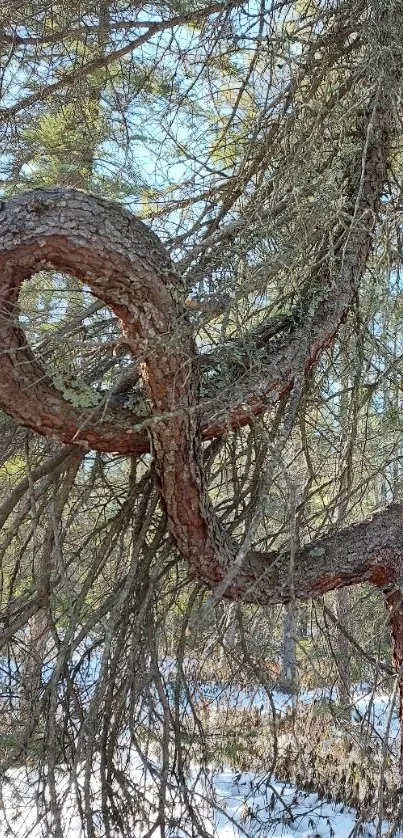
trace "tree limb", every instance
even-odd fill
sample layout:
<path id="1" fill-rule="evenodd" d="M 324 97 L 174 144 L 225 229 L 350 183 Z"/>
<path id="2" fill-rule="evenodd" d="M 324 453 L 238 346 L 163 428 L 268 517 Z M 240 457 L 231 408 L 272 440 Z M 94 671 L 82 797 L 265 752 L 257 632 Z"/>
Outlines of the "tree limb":
<path id="1" fill-rule="evenodd" d="M 341 231 L 332 261 L 325 260 L 315 280 L 318 286 L 317 300 L 303 323 L 268 351 L 263 379 L 254 383 L 248 399 L 225 406 L 199 402 L 197 383 L 197 353 L 184 305 L 185 288 L 161 242 L 143 223 L 117 204 L 71 189 L 52 188 L 17 196 L 4 205 L 0 217 L 0 350 L 3 355 L 0 400 L 7 412 L 39 433 L 101 450 L 125 452 L 144 450 L 146 438 L 133 426 L 136 420 L 131 414 L 109 408 L 104 419 L 97 407 L 88 415 L 69 404 L 37 363 L 16 320 L 19 290 L 23 281 L 39 270 L 54 269 L 75 275 L 120 318 L 124 339 L 138 363 L 151 413 L 145 424 L 153 452 L 170 529 L 192 572 L 212 587 L 217 585 L 226 596 L 254 601 L 288 601 L 289 588 L 282 561 L 280 576 L 273 554 L 238 553 L 216 518 L 205 490 L 199 439 L 200 423 L 204 438 L 217 437 L 230 427 L 241 426 L 293 388 L 295 379 L 310 370 L 325 347 L 331 344 L 358 288 L 371 248 L 378 206 L 386 176 L 390 128 L 390 114 L 376 97 L 366 108 L 357 137 L 357 153 L 351 162 L 344 212 L 351 220 Z M 301 552 L 308 560 L 294 585 L 302 599 L 366 579 L 380 585 L 396 577 L 401 553 L 389 547 L 384 555 L 367 540 L 374 527 L 368 526 L 362 536 L 364 545 L 360 555 L 348 548 L 349 561 L 344 568 L 343 555 L 334 546 L 334 537 L 320 542 L 320 568 L 314 561 L 313 547 Z"/>

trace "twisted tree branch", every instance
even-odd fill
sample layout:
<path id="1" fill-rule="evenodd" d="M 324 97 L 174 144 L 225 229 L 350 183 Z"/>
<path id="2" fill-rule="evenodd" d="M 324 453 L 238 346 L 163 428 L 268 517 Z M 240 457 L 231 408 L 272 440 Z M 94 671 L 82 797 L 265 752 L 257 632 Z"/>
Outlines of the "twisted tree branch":
<path id="1" fill-rule="evenodd" d="M 217 521 L 204 488 L 199 438 L 213 438 L 231 427 L 241 426 L 293 388 L 295 378 L 307 372 L 334 338 L 356 292 L 370 252 L 378 205 L 386 175 L 390 128 L 388 111 L 375 100 L 366 110 L 357 139 L 357 153 L 351 163 L 344 210 L 350 221 L 338 230 L 338 245 L 331 264 L 325 260 L 315 280 L 318 288 L 305 319 L 278 342 L 268 343 L 263 380 L 253 383 L 247 400 L 225 406 L 199 401 L 197 381 L 197 355 L 184 304 L 185 288 L 159 239 L 125 209 L 106 200 L 71 189 L 46 189 L 16 197 L 3 206 L 0 216 L 0 351 L 2 355 L 0 402 L 7 412 L 39 433 L 103 451 L 140 452 L 147 449 L 146 429 L 155 459 L 170 529 L 180 551 L 188 559 L 192 572 L 211 586 L 222 585 L 226 596 L 261 602 L 285 602 L 289 596 L 286 558 L 252 551 L 240 558 Z M 56 269 L 75 275 L 120 318 L 124 339 L 138 363 L 152 416 L 145 421 L 123 410 L 97 408 L 85 413 L 65 400 L 35 358 L 17 321 L 19 291 L 23 281 L 42 269 Z M 327 590 L 367 579 L 373 583 L 383 585 L 400 576 L 401 509 L 394 507 L 361 526 L 330 537 L 301 550 L 296 559 L 294 589 L 301 598 L 323 594 Z"/>

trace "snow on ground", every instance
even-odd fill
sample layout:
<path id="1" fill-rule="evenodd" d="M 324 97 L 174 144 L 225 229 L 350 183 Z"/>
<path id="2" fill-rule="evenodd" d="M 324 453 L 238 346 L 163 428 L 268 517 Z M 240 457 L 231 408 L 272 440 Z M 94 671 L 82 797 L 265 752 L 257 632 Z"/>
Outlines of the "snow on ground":
<path id="1" fill-rule="evenodd" d="M 331 804 L 320 801 L 316 795 L 299 792 L 292 786 L 268 780 L 264 775 L 236 774 L 225 765 L 221 772 L 211 771 L 207 780 L 202 782 L 196 771 L 188 780 L 198 810 L 202 815 L 207 833 L 216 838 L 257 838 L 264 835 L 273 838 L 352 838 L 357 821 L 356 813 L 340 804 Z M 28 776 L 16 770 L 10 773 L 11 783 L 6 780 L 0 781 L 0 838 L 19 837 L 42 838 L 51 834 L 44 820 L 38 824 L 37 819 L 35 770 Z M 354 692 L 354 707 L 351 720 L 356 724 L 370 724 L 381 738 L 390 722 L 390 740 L 395 739 L 398 733 L 398 720 L 387 693 L 379 692 L 374 695 L 366 685 L 357 685 Z M 263 689 L 230 689 L 212 683 L 197 685 L 196 691 L 213 712 L 228 706 L 247 709 L 258 708 L 263 712 L 271 713 L 271 705 Z M 59 774 L 57 788 L 65 787 L 63 838 L 84 838 L 76 806 L 65 776 Z M 315 690 L 299 694 L 298 701 L 306 705 L 320 701 L 330 701 L 336 697 L 328 690 Z M 272 700 L 278 715 L 284 714 L 292 701 L 289 696 L 273 691 Z M 376 826 L 362 824 L 359 834 L 365 838 L 375 838 Z M 178 825 L 167 831 L 167 838 L 183 838 L 179 820 Z M 134 777 L 139 783 L 144 782 L 143 766 L 133 764 Z M 156 799 L 157 789 L 153 783 L 146 781 L 147 795 L 151 801 Z M 142 838 L 143 830 L 133 834 L 132 838 Z M 383 823 L 382 834 L 386 834 L 389 824 Z M 210 802 L 212 795 L 217 802 L 214 808 Z M 94 787 L 95 798 L 100 790 Z"/>
<path id="2" fill-rule="evenodd" d="M 392 706 L 391 697 L 388 693 L 378 692 L 374 694 L 371 689 L 362 687 L 361 689 L 356 689 L 353 696 L 355 713 L 353 713 L 353 720 L 357 722 L 364 720 L 368 720 L 375 732 L 382 736 L 389 725 L 389 740 L 392 741 L 396 740 L 399 734 L 399 723 L 396 706 Z"/>
<path id="3" fill-rule="evenodd" d="M 263 835 L 272 838 L 352 838 L 357 821 L 355 813 L 342 805 L 323 803 L 313 794 L 300 794 L 292 786 L 270 781 L 264 777 L 245 773 L 235 775 L 229 768 L 210 776 L 210 781 L 216 797 L 217 809 L 213 809 L 208 802 L 210 792 L 199 779 L 195 787 L 195 802 L 199 803 L 199 810 L 202 814 L 206 832 L 215 838 L 257 838 Z M 20 800 L 18 806 L 11 796 L 11 789 L 3 785 L 1 796 L 4 808 L 0 822 L 0 838 L 8 838 L 12 836 L 38 838 L 50 835 L 45 823 L 37 824 L 37 816 L 33 801 L 35 789 L 34 785 L 24 786 L 20 779 Z M 77 811 L 70 796 L 65 794 L 63 838 L 84 838 Z M 166 832 L 169 838 L 182 838 L 186 833 L 180 828 L 180 817 L 176 825 Z M 359 834 L 364 838 L 375 838 L 376 826 L 363 824 Z M 133 833 L 132 838 L 143 838 L 143 830 Z M 386 834 L 389 825 L 384 821 L 382 835 Z M 193 785 L 194 778 L 189 777 L 189 786 Z"/>
<path id="4" fill-rule="evenodd" d="M 236 782 L 233 773 L 229 770 L 217 775 L 216 782 L 217 793 L 222 794 L 221 805 L 225 805 L 225 813 L 215 816 L 217 838 L 240 838 L 243 833 L 249 836 L 267 835 L 273 838 L 328 838 L 351 838 L 357 821 L 356 814 L 341 804 L 330 804 L 321 802 L 316 795 L 297 793 L 294 787 L 271 781 L 267 786 L 264 777 L 258 778 L 243 773 Z M 377 829 L 370 825 L 364 825 L 361 835 L 373 838 Z M 251 806 L 251 816 L 244 820 L 242 815 L 246 813 L 246 806 Z M 241 832 L 234 823 L 229 822 L 228 815 L 246 831 Z M 249 792 L 252 784 L 259 789 L 255 794 Z M 383 829 L 385 835 L 388 827 L 385 821 Z"/>

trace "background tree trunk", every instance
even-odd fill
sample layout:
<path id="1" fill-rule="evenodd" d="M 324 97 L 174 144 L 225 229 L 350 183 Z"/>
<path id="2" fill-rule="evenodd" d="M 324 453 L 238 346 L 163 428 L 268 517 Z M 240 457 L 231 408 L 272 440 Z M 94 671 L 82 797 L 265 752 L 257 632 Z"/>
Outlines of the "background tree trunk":
<path id="1" fill-rule="evenodd" d="M 398 763 L 398 769 L 400 786 L 403 787 L 403 597 L 400 588 L 391 588 L 385 591 L 385 601 L 389 619 L 392 644 L 393 659 L 397 675 L 399 679 L 399 714 L 400 736 L 400 747 Z"/>
<path id="2" fill-rule="evenodd" d="M 294 602 L 284 608 L 283 621 L 282 665 L 282 682 L 284 686 L 284 690 L 294 695 L 297 689 L 297 670 L 296 647 L 297 608 Z"/>
<path id="3" fill-rule="evenodd" d="M 336 629 L 337 633 L 337 658 L 338 680 L 339 699 L 342 706 L 347 707 L 350 703 L 351 698 L 350 691 L 351 678 L 350 671 L 350 658 L 351 650 L 347 639 L 343 631 Z M 349 611 L 349 591 L 345 588 L 335 592 L 334 607 L 334 612 L 338 622 L 343 627 L 348 631 L 349 627 L 348 617 Z"/>

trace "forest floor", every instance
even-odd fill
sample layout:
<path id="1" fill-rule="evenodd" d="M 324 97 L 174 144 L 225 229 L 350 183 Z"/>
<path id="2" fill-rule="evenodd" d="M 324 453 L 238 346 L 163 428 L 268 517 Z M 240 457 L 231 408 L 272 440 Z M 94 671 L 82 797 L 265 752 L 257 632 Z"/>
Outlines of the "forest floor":
<path id="1" fill-rule="evenodd" d="M 275 838 L 368 838 L 387 834 L 390 825 L 385 819 L 380 832 L 376 822 L 368 823 L 351 808 L 342 803 L 326 802 L 316 794 L 300 791 L 293 784 L 275 781 L 271 776 L 259 772 L 237 771 L 225 762 L 219 766 L 200 773 L 196 765 L 193 774 L 188 779 L 194 801 L 202 818 L 206 833 L 217 838 L 259 838 L 263 836 Z M 8 838 L 12 836 L 38 838 L 48 834 L 44 822 L 37 823 L 36 789 L 37 777 L 35 766 L 28 769 L 14 770 L 8 774 L 9 780 L 2 783 L 1 792 L 0 838 Z M 388 727 L 391 741 L 397 734 L 397 720 L 390 707 L 390 697 L 385 693 L 373 694 L 360 685 L 355 694 L 356 724 L 362 725 L 364 720 L 370 721 L 376 734 L 381 738 Z M 64 782 L 66 787 L 62 829 L 64 838 L 82 838 L 81 824 L 71 792 L 61 770 L 58 777 L 58 789 Z M 258 691 L 249 694 L 240 690 L 237 701 L 245 710 L 262 705 L 262 694 Z M 172 826 L 167 832 L 170 838 L 182 838 L 190 833 L 181 830 L 180 815 L 173 804 Z M 278 692 L 273 694 L 277 711 L 283 714 L 291 701 L 288 697 Z M 300 695 L 300 701 L 308 707 L 318 700 L 320 693 L 316 690 Z M 132 764 L 134 779 L 144 782 L 143 765 Z M 150 803 L 157 798 L 156 786 L 150 783 L 147 792 Z M 210 691 L 212 705 L 219 709 L 220 703 L 213 687 Z M 132 838 L 141 838 L 147 830 L 140 826 Z M 321 701 L 330 695 L 326 692 L 320 694 Z M 94 785 L 95 799 L 100 791 Z M 213 797 L 216 804 L 210 805 Z M 394 833 L 401 838 L 403 833 Z"/>
<path id="2" fill-rule="evenodd" d="M 341 804 L 327 803 L 320 800 L 317 795 L 298 792 L 292 785 L 270 781 L 263 775 L 243 773 L 235 775 L 231 769 L 225 768 L 221 772 L 210 775 L 216 799 L 214 811 L 207 802 L 207 789 L 199 789 L 200 807 L 206 832 L 217 838 L 267 837 L 274 838 L 352 838 L 357 835 L 363 838 L 376 838 L 377 823 L 363 823 L 354 811 Z M 31 779 L 15 776 L 14 789 L 2 789 L 3 809 L 0 828 L 0 838 L 22 837 L 28 835 L 32 838 L 41 838 L 47 834 L 44 824 L 38 823 L 35 801 L 35 778 L 31 772 Z M 64 807 L 63 835 L 67 838 L 82 838 L 81 824 L 76 807 L 67 795 Z M 179 817 L 175 826 L 166 832 L 171 838 L 182 838 L 190 833 L 181 830 Z M 382 836 L 387 834 L 390 824 L 385 820 L 382 824 Z M 141 826 L 132 838 L 142 838 L 144 831 Z M 396 833 L 396 838 L 401 837 L 401 833 Z"/>

